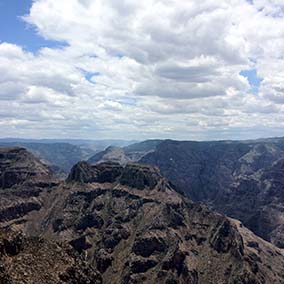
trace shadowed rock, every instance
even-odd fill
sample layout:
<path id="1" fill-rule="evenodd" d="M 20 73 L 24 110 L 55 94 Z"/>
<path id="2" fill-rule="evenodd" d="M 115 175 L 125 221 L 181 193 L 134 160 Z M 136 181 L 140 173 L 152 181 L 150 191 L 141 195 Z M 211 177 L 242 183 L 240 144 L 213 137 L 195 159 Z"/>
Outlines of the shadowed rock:
<path id="1" fill-rule="evenodd" d="M 115 163 L 104 163 L 94 166 L 93 166 L 86 162 L 80 162 L 77 164 L 72 168 L 70 173 L 67 179 L 67 182 L 75 182 L 88 183 L 95 182 L 102 183 L 109 182 L 111 183 L 115 181 L 117 177 L 121 175 L 123 169 L 119 164 Z"/>
<path id="2" fill-rule="evenodd" d="M 48 168 L 23 148 L 0 148 L 0 188 L 10 188 L 14 186 L 14 185 L 18 185 L 28 181 L 37 181 L 47 179 L 51 177 L 51 174 Z"/>
<path id="3" fill-rule="evenodd" d="M 120 179 L 120 183 L 123 185 L 126 185 L 130 187 L 136 188 L 141 190 L 147 188 L 153 189 L 158 183 L 162 178 L 162 177 L 158 169 L 154 167 L 147 166 L 135 164 L 128 164 L 124 169 L 122 175 Z"/>

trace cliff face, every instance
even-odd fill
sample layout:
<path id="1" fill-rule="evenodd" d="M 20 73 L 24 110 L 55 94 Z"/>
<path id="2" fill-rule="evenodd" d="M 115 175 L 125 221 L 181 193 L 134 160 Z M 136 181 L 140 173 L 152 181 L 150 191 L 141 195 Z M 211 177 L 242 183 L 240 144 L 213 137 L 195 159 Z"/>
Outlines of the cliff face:
<path id="1" fill-rule="evenodd" d="M 16 185 L 22 184 L 28 181 L 40 180 L 50 177 L 50 173 L 49 169 L 45 166 L 38 160 L 23 148 L 0 148 L 0 188 L 10 188 Z"/>
<path id="2" fill-rule="evenodd" d="M 283 225 L 284 213 L 284 174 L 283 159 L 279 159 L 269 167 L 261 170 L 255 176 L 249 177 L 240 177 L 237 182 L 231 185 L 226 193 L 219 200 L 215 208 L 218 210 L 242 220 L 245 225 L 254 231 L 258 235 L 282 248 L 284 247 L 284 229 Z"/>
<path id="3" fill-rule="evenodd" d="M 0 148 L 0 178 L 1 182 L 0 191 L 0 223 L 1 223 L 0 227 L 4 227 L 9 224 L 15 222 L 21 223 L 25 222 L 25 216 L 32 211 L 37 211 L 42 207 L 41 192 L 58 184 L 56 180 L 52 176 L 48 167 L 42 163 L 31 154 L 22 148 Z"/>
<path id="4" fill-rule="evenodd" d="M 201 201 L 216 210 L 241 221 L 258 235 L 272 242 L 280 247 L 284 247 L 282 231 L 283 232 L 284 184 L 284 171 L 283 167 L 284 147 L 284 140 L 279 138 L 261 141 L 243 141 L 195 142 L 165 141 L 159 144 L 154 152 L 148 154 L 142 158 L 140 162 L 160 167 L 163 175 L 181 189 L 194 201 Z"/>
<path id="5" fill-rule="evenodd" d="M 27 283 L 105 283 L 109 284 L 128 283 L 181 283 L 210 283 L 214 284 L 259 283 L 283 283 L 284 275 L 284 257 L 281 250 L 257 237 L 238 222 L 211 211 L 206 206 L 195 204 L 177 192 L 155 167 L 135 164 L 121 166 L 116 163 L 105 163 L 94 166 L 83 161 L 73 167 L 66 182 L 54 183 L 47 187 L 31 184 L 26 190 L 22 183 L 12 189 L 1 190 L 0 195 L 9 190 L 16 200 L 21 200 L 22 191 L 28 192 L 40 202 L 40 207 L 24 214 L 14 215 L 10 219 L 0 221 L 0 230 L 4 236 L 4 226 L 17 234 L 20 230 L 24 235 L 16 246 L 17 255 L 13 255 L 0 245 L 0 254 L 4 264 L 0 280 L 9 279 L 10 283 L 20 283 L 18 279 L 24 279 L 25 271 L 29 276 Z M 44 282 L 45 273 L 50 274 L 50 282 Z M 30 193 L 37 190 L 37 197 Z M 33 256 L 31 261 L 27 255 Z M 15 213 L 19 210 L 15 207 Z M 46 270 L 41 268 L 47 266 Z"/>

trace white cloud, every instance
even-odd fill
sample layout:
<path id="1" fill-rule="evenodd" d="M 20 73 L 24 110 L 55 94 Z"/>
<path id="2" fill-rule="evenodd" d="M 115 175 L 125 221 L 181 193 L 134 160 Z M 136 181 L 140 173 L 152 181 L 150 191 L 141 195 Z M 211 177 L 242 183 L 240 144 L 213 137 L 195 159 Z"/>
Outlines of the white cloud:
<path id="1" fill-rule="evenodd" d="M 2 136 L 16 135 L 54 137 L 58 136 L 99 138 L 106 137 L 136 138 L 165 137 L 188 139 L 207 139 L 235 137 L 239 131 L 241 136 L 275 135 L 284 122 L 284 75 L 283 71 L 284 37 L 283 1 L 271 0 L 256 0 L 252 3 L 244 0 L 197 1 L 163 0 L 147 0 L 143 1 L 127 0 L 120 1 L 108 0 L 35 0 L 29 14 L 23 18 L 36 28 L 38 33 L 45 38 L 67 43 L 64 48 L 44 48 L 35 54 L 24 51 L 21 47 L 7 43 L 0 44 L 0 100 L 1 104 L 0 115 L 5 120 Z M 248 79 L 238 74 L 245 69 L 255 69 L 262 80 L 258 94 L 251 94 Z M 6 112 L 6 108 L 17 108 L 14 116 Z"/>

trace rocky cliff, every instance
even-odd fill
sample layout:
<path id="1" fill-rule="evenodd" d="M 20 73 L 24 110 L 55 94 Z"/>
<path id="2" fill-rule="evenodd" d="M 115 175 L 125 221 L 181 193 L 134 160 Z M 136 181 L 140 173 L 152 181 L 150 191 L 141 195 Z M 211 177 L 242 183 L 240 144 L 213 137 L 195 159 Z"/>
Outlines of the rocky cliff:
<path id="1" fill-rule="evenodd" d="M 154 151 L 143 157 L 140 162 L 160 167 L 163 175 L 181 189 L 194 201 L 201 201 L 216 210 L 232 217 L 239 219 L 248 227 L 261 237 L 272 242 L 280 247 L 284 247 L 283 236 L 284 205 L 283 201 L 284 191 L 284 171 L 283 167 L 284 149 L 284 138 L 279 138 L 265 140 L 237 141 L 197 142 L 168 140 L 159 144 Z"/>
<path id="2" fill-rule="evenodd" d="M 23 148 L 0 148 L 0 188 L 10 188 L 16 185 L 22 184 L 28 181 L 41 180 L 48 179 L 50 176 L 50 170 L 32 155 Z"/>
<path id="3" fill-rule="evenodd" d="M 195 204 L 177 192 L 155 167 L 135 164 L 129 164 L 122 166 L 117 163 L 106 163 L 95 165 L 81 162 L 74 166 L 65 182 L 53 183 L 48 186 L 30 184 L 28 188 L 24 187 L 25 183 L 20 183 L 12 188 L 1 190 L 1 197 L 7 191 L 14 195 L 14 201 L 19 200 L 28 193 L 41 204 L 38 208 L 0 221 L 3 242 L 9 245 L 0 246 L 2 269 L 0 275 L 0 283 L 9 279 L 10 283 L 21 283 L 19 279 L 27 279 L 26 283 L 105 283 L 109 284 L 128 283 L 179 283 L 246 284 L 283 283 L 284 275 L 284 256 L 281 250 L 257 237 L 239 222 L 213 212 L 203 205 Z M 12 237 L 12 246 L 9 238 L 4 233 L 9 227 L 16 235 L 21 233 L 24 237 Z M 10 253 L 9 247 L 16 247 L 17 253 Z M 43 281 L 50 273 L 50 282 Z M 14 211 L 19 212 L 15 206 Z"/>

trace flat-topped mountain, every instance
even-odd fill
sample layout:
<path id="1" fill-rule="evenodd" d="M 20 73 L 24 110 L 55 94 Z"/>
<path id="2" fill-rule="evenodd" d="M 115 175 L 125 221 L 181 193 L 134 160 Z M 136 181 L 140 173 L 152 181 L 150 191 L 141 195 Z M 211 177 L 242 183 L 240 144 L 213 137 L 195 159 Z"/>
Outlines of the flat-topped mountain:
<path id="1" fill-rule="evenodd" d="M 15 214 L 10 218 L 0 220 L 0 233 L 8 229 L 24 234 L 24 242 L 20 237 L 21 249 L 17 249 L 12 256 L 5 248 L 0 250 L 0 258 L 4 259 L 3 274 L 0 273 L 0 282 L 10 278 L 10 283 L 21 283 L 16 279 L 29 279 L 29 283 L 37 283 L 46 277 L 42 268 L 46 265 L 52 281 L 45 283 L 105 283 L 109 284 L 144 283 L 149 284 L 189 283 L 198 284 L 209 283 L 244 284 L 283 283 L 284 275 L 284 256 L 281 250 L 261 239 L 242 226 L 239 222 L 213 212 L 203 205 L 195 204 L 176 191 L 171 184 L 164 178 L 156 167 L 136 164 L 122 165 L 108 162 L 92 166 L 86 162 L 80 162 L 73 167 L 66 181 L 54 183 L 48 186 L 40 185 L 25 187 L 25 183 L 0 191 L 0 195 L 9 192 L 17 201 L 27 197 L 28 192 L 39 203 L 39 207 L 32 210 Z M 13 262 L 13 270 L 8 269 Z M 14 207 L 14 212 L 18 212 L 18 208 Z M 25 272 L 30 276 L 25 278 Z M 72 282 L 72 274 L 75 280 Z"/>

